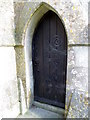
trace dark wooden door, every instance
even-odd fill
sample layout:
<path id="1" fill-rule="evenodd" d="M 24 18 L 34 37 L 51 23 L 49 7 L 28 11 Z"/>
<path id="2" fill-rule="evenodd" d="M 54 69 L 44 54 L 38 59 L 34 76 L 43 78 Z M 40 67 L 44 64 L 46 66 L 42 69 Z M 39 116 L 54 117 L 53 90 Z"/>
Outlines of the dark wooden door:
<path id="1" fill-rule="evenodd" d="M 64 27 L 61 21 L 57 15 L 54 12 L 50 11 L 46 13 L 40 21 L 34 33 L 32 45 L 32 56 L 33 66 L 34 84 L 34 100 L 37 101 L 48 104 L 56 106 L 63 108 L 65 108 L 65 103 L 66 85 L 66 78 L 67 60 L 67 39 Z"/>

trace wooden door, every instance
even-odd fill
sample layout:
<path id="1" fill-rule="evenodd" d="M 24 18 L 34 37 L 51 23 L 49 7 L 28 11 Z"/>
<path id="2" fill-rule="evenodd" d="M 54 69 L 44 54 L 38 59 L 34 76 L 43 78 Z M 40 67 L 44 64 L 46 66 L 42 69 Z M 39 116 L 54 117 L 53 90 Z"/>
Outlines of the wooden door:
<path id="1" fill-rule="evenodd" d="M 65 103 L 66 85 L 66 78 L 67 60 L 67 39 L 65 30 L 63 25 L 61 21 L 57 15 L 54 12 L 50 11 L 46 13 L 40 21 L 36 28 L 35 32 L 34 33 L 32 45 L 32 55 L 33 67 L 34 85 L 34 100 L 37 101 L 51 105 L 63 108 L 65 108 Z"/>

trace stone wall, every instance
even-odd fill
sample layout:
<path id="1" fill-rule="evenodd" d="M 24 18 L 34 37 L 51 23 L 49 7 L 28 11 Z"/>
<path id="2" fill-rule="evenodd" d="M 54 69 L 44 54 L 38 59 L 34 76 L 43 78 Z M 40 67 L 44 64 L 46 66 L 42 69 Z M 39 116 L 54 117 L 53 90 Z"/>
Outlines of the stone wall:
<path id="1" fill-rule="evenodd" d="M 18 44 L 22 44 L 24 47 L 26 43 L 27 44 L 25 40 L 24 40 L 26 36 L 28 27 L 30 22 L 33 24 L 32 21 L 36 12 L 37 16 L 36 18 L 38 22 L 40 18 L 39 16 L 40 10 L 44 12 L 40 13 L 43 15 L 45 13 L 45 9 L 48 9 L 46 10 L 50 9 L 56 12 L 56 14 L 58 14 L 62 20 L 65 26 L 67 34 L 68 40 L 68 56 L 67 75 L 67 84 L 66 103 L 66 112 L 68 109 L 67 118 L 72 117 L 76 118 L 81 117 L 87 117 L 88 115 L 88 91 L 88 14 L 87 12 L 88 2 L 84 1 L 83 2 L 79 0 L 77 2 L 69 0 L 70 1 L 60 0 L 61 1 L 56 0 L 54 1 L 50 0 L 48 0 L 42 1 L 34 2 L 27 1 L 29 2 L 24 1 L 18 2 L 16 1 L 14 4 L 15 15 L 15 20 L 16 30 L 15 28 L 16 36 L 16 43 Z M 34 27 L 35 26 L 31 25 L 32 29 L 30 34 L 32 34 L 31 36 L 33 35 L 33 32 Z M 27 95 L 31 95 L 28 93 L 30 92 L 27 88 Z M 29 36 L 29 34 L 27 39 L 29 38 L 32 39 Z M 31 47 L 29 44 L 28 47 Z M 35 20 L 34 23 L 36 24 Z M 78 106 L 77 104 L 78 102 Z"/>
<path id="2" fill-rule="evenodd" d="M 17 77 L 16 64 L 16 59 L 14 45 L 15 45 L 14 32 L 14 14 L 13 1 L 11 0 L 0 0 L 0 119 L 2 118 L 13 117 L 17 117 L 20 112 L 19 106 L 18 91 Z"/>
<path id="3" fill-rule="evenodd" d="M 69 111 L 67 114 L 68 118 L 71 117 L 87 117 L 88 115 L 88 71 L 88 12 L 87 14 L 88 1 L 83 1 L 83 2 L 79 0 L 77 2 L 69 0 L 70 1 L 60 0 L 61 1 L 55 0 L 56 1 L 48 0 L 43 1 L 32 2 L 34 1 L 29 2 L 31 1 L 26 2 L 25 0 L 22 2 L 23 1 L 19 2 L 15 1 L 14 5 L 15 15 L 15 20 L 16 30 L 15 28 L 16 36 L 16 43 L 18 44 L 22 44 L 25 48 L 26 41 L 30 41 L 28 40 L 25 41 L 26 36 L 28 27 L 30 26 L 30 21 L 33 25 L 32 19 L 34 18 L 34 14 L 37 14 L 37 17 L 34 19 L 37 19 L 38 22 L 40 18 L 40 11 L 44 11 L 41 13 L 43 17 L 43 13 L 44 15 L 46 8 L 48 12 L 49 8 L 58 14 L 63 22 L 65 26 L 67 34 L 68 40 L 68 56 L 67 75 L 67 84 L 66 103 L 66 112 L 67 110 Z M 31 25 L 31 31 L 30 31 L 32 35 L 29 36 L 31 36 L 33 35 L 34 27 L 35 26 Z M 30 90 L 27 89 L 27 92 L 30 97 Z M 30 39 L 32 38 L 28 36 L 27 40 L 29 37 Z M 26 46 L 30 47 L 32 46 L 28 45 Z M 35 25 L 37 24 L 34 20 Z M 77 100 L 78 102 L 78 107 L 77 104 Z M 81 109 L 80 105 L 81 106 L 83 107 Z M 83 101 L 82 104 L 81 103 L 81 101 Z M 77 111 L 79 112 L 75 112 L 75 110 Z M 85 108 L 84 110 L 82 109 Z"/>
<path id="4" fill-rule="evenodd" d="M 0 3 L 0 51 L 1 55 L 0 64 L 0 78 L 1 82 L 0 87 L 0 117 L 12 117 L 16 116 L 20 113 L 24 114 L 28 108 L 29 108 L 31 99 L 33 99 L 33 76 L 31 66 L 32 66 L 31 55 L 31 46 L 33 33 L 36 26 L 41 17 L 49 10 L 53 10 L 60 18 L 65 26 L 68 39 L 68 48 L 67 71 L 67 75 L 66 102 L 66 113 L 68 118 L 71 118 L 88 117 L 88 63 L 88 11 L 87 13 L 88 7 L 88 0 L 82 0 L 84 1 L 78 0 L 43 0 L 37 0 L 36 2 L 32 0 L 13 0 L 15 1 L 9 0 L 1 0 Z M 29 30 L 30 34 L 29 36 L 28 32 Z"/>

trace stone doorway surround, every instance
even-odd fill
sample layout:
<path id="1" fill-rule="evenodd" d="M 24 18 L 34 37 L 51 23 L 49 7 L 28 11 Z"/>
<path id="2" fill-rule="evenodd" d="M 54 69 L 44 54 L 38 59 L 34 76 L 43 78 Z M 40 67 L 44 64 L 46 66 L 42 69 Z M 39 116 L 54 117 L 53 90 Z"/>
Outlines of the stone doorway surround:
<path id="1" fill-rule="evenodd" d="M 30 82 L 30 88 L 31 94 L 30 101 L 30 105 L 31 107 L 32 103 L 39 106 L 39 104 L 35 104 L 34 99 L 34 81 L 33 77 L 32 62 L 32 44 L 33 34 L 36 27 L 39 21 L 45 13 L 49 11 L 50 10 L 54 11 L 59 17 L 60 17 L 57 12 L 58 11 L 56 11 L 51 7 L 47 4 L 43 3 L 39 6 L 41 7 L 38 9 L 37 10 L 33 15 L 32 19 L 30 21 L 26 32 L 25 41 L 25 53 L 26 57 L 25 55 L 26 59 L 26 81 Z M 49 108 L 51 107 L 46 106 Z M 57 111 L 54 109 L 53 109 L 53 110 Z M 62 108 L 61 111 L 63 111 Z M 42 106 L 41 104 L 40 107 Z M 44 104 L 43 105 L 44 107 Z"/>
<path id="2" fill-rule="evenodd" d="M 77 89 L 74 85 L 76 81 L 74 82 L 72 82 L 72 76 L 71 72 L 72 70 L 76 71 L 77 69 L 75 65 L 77 63 L 78 66 L 77 67 L 81 67 L 80 66 L 75 59 L 78 55 L 76 54 L 78 49 L 80 48 L 81 50 L 81 52 L 83 52 L 83 48 L 82 48 L 83 46 L 87 54 L 87 36 L 83 36 L 83 40 L 81 42 L 81 39 L 77 37 L 79 35 L 77 34 L 82 34 L 79 27 L 75 23 L 73 26 L 73 20 L 74 18 L 76 23 L 77 22 L 81 19 L 81 23 L 80 24 L 84 27 L 82 28 L 85 32 L 87 29 L 87 23 L 85 20 L 85 18 L 82 18 L 82 15 L 80 9 L 76 9 L 80 7 L 79 6 L 69 0 L 68 2 L 64 2 L 61 0 L 61 4 L 60 2 L 51 1 L 50 4 L 48 1 L 42 2 L 29 2 L 24 1 L 20 2 L 14 2 L 15 18 L 15 43 L 16 41 L 15 49 L 16 53 L 17 71 L 18 84 L 19 94 L 19 98 L 21 114 L 24 114 L 31 106 L 33 104 L 34 92 L 33 85 L 34 87 L 33 80 L 32 61 L 32 39 L 34 31 L 37 25 L 37 24 L 42 17 L 48 10 L 52 10 L 54 12 L 59 16 L 63 23 L 66 30 L 68 43 L 68 47 L 67 64 L 67 73 L 66 92 L 66 99 L 65 112 L 67 116 L 67 111 L 68 111 L 71 104 L 72 96 Z M 86 65 L 82 67 L 84 68 L 83 69 L 87 70 L 87 65 Z M 77 12 L 80 16 L 80 17 L 76 18 Z M 87 92 L 86 87 L 85 85 L 84 92 L 86 89 L 85 95 Z M 86 71 L 85 73 L 84 72 L 85 76 L 87 79 Z M 77 26 L 77 30 L 79 31 L 76 31 L 75 25 Z M 71 17 L 68 17 L 67 15 L 68 13 Z M 76 15 L 72 17 L 72 15 L 74 14 Z M 71 7 L 69 10 L 68 6 Z M 86 59 L 87 61 L 87 57 L 86 55 Z M 76 10 L 76 11 L 74 10 L 75 8 Z M 77 41 L 74 40 L 77 39 Z"/>

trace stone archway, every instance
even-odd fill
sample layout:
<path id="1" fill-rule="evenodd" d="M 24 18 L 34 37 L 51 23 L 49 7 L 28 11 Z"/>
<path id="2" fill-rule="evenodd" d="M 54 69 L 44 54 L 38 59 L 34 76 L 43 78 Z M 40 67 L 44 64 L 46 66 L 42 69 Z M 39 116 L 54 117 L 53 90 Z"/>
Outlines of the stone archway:
<path id="1" fill-rule="evenodd" d="M 28 23 L 26 31 L 26 35 L 24 36 L 25 40 L 25 51 L 26 65 L 26 79 L 27 89 L 27 93 L 30 97 L 30 99 L 28 103 L 28 107 L 29 107 L 31 106 L 34 100 L 34 89 L 33 76 L 32 61 L 32 44 L 33 34 L 36 27 L 38 23 L 44 14 L 50 10 L 52 10 L 54 12 L 60 17 L 57 11 L 53 8 L 47 4 L 45 3 L 41 3 L 39 7 L 34 13 Z M 30 102 L 30 106 L 29 105 Z"/>
<path id="2" fill-rule="evenodd" d="M 83 17 L 83 12 L 79 2 L 77 2 L 70 0 L 66 2 L 67 1 L 50 1 L 49 4 L 47 0 L 45 0 L 45 3 L 43 2 L 42 1 L 37 3 L 29 2 L 23 1 L 25 2 L 15 2 L 14 6 L 15 8 L 15 44 L 16 56 L 17 62 L 16 60 L 17 68 L 17 77 L 21 79 L 18 79 L 24 84 L 20 85 L 24 88 L 22 93 L 22 89 L 21 91 L 21 96 L 19 96 L 26 100 L 19 101 L 22 106 L 22 108 L 24 111 L 30 107 L 30 102 L 32 105 L 33 99 L 33 81 L 32 62 L 32 58 L 31 51 L 32 45 L 31 47 L 32 42 L 32 38 L 34 30 L 37 24 L 41 18 L 48 10 L 52 10 L 53 11 L 60 17 L 66 28 L 66 30 L 68 38 L 68 51 L 67 70 L 67 76 L 66 87 L 67 85 L 66 92 L 66 110 L 68 109 L 68 105 L 71 105 L 71 108 L 68 114 L 70 115 L 68 116 L 72 116 L 72 114 L 69 114 L 72 112 L 73 106 L 73 102 L 75 107 L 77 110 L 77 106 L 75 101 L 76 99 L 75 98 L 75 94 L 73 94 L 74 98 L 71 96 L 74 88 L 78 96 L 78 91 L 80 92 L 82 91 L 82 87 L 81 86 L 83 80 L 84 86 L 84 93 L 86 93 L 85 90 L 87 91 L 86 87 L 87 85 L 87 74 L 84 70 L 88 71 L 87 70 L 87 66 L 83 63 L 88 60 L 87 59 L 88 58 L 84 56 L 86 59 L 86 60 L 81 60 L 83 64 L 81 66 L 78 55 L 84 55 L 83 51 L 83 47 L 86 51 L 84 52 L 87 53 L 87 41 L 88 39 L 86 33 L 87 35 L 87 22 L 86 18 Z M 80 78 L 79 80 L 77 76 L 78 72 L 80 73 L 79 76 Z M 71 97 L 75 100 L 73 101 L 70 101 Z M 78 50 L 81 50 L 79 51 L 83 54 L 79 54 Z M 78 79 L 80 84 L 80 86 L 77 82 Z M 74 113 L 73 111 L 73 115 L 76 116 L 78 116 Z M 26 73 L 25 70 L 25 63 L 26 65 Z M 80 70 L 83 69 L 83 71 L 77 71 Z M 24 97 L 23 93 L 24 91 L 25 95 Z M 78 101 L 81 98 L 77 98 Z M 84 79 L 81 80 L 81 78 L 82 78 Z M 85 75 L 85 80 L 84 78 Z M 81 28 L 82 26 L 82 30 Z M 24 56 L 25 54 L 25 58 Z M 79 60 L 79 64 L 78 62 Z M 26 95 L 26 99 L 25 97 Z"/>

